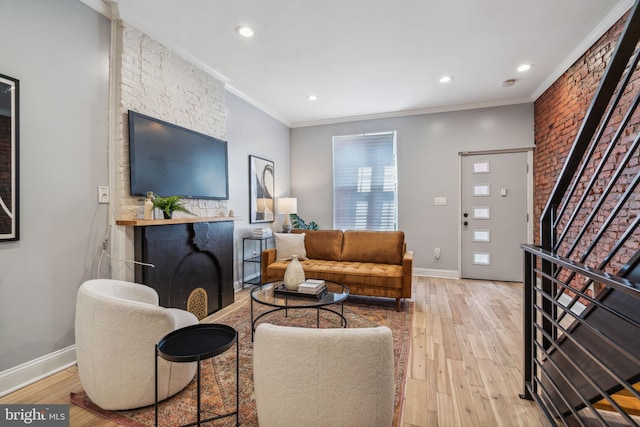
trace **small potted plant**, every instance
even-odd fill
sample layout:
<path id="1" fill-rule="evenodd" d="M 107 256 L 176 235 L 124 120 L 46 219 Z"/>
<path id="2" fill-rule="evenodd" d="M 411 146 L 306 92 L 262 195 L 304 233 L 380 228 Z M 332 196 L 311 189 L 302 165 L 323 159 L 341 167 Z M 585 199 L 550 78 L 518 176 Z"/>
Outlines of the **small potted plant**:
<path id="1" fill-rule="evenodd" d="M 154 194 L 153 204 L 154 208 L 159 208 L 163 213 L 165 219 L 171 219 L 174 212 L 179 211 L 195 216 L 195 214 L 187 209 L 183 204 L 180 197 L 176 196 L 162 197 Z"/>

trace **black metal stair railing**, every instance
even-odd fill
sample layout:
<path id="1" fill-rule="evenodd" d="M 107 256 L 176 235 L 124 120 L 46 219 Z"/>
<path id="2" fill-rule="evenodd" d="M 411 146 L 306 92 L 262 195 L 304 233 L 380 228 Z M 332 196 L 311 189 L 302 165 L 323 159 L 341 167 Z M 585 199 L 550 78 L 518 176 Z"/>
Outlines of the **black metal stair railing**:
<path id="1" fill-rule="evenodd" d="M 525 246 L 525 261 L 528 271 L 525 277 L 524 311 L 525 321 L 525 380 L 523 397 L 536 400 L 553 425 L 593 425 L 593 420 L 600 421 L 595 425 L 629 425 L 638 426 L 638 419 L 633 417 L 631 412 L 617 402 L 615 395 L 622 390 L 640 402 L 640 395 L 634 386 L 640 379 L 640 289 L 636 283 L 581 264 L 532 246 Z M 547 274 L 537 267 L 543 260 L 574 273 L 583 280 L 602 284 L 608 291 L 594 297 L 583 289 L 576 289 L 569 283 Z M 587 306 L 578 311 L 579 302 L 567 303 L 557 297 L 560 290 L 575 293 Z M 542 288 L 542 278 L 551 281 L 553 292 L 549 293 Z M 542 307 L 548 303 L 555 308 L 551 313 Z M 600 408 L 607 404 L 610 409 L 606 412 Z M 548 323 L 553 329 L 546 328 Z"/>
<path id="2" fill-rule="evenodd" d="M 640 47 L 640 0 L 636 0 L 587 113 L 540 218 L 540 247 L 524 244 L 524 373 L 523 398 L 536 400 L 553 425 L 640 425 L 640 307 L 640 185 Z"/>

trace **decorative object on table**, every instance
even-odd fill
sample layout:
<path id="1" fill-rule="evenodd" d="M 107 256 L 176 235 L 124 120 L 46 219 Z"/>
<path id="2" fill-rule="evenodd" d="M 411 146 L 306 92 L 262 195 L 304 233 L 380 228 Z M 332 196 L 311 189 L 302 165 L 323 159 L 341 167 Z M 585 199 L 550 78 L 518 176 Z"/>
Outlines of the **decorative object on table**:
<path id="1" fill-rule="evenodd" d="M 274 238 L 276 249 L 276 259 L 279 261 L 284 261 L 291 260 L 293 255 L 297 256 L 299 260 L 303 260 L 307 259 L 307 252 L 305 246 L 305 233 L 285 234 L 287 233 L 274 233 Z"/>
<path id="2" fill-rule="evenodd" d="M 328 292 L 326 289 L 318 294 L 312 294 L 300 292 L 297 290 L 289 290 L 283 285 L 274 288 L 274 294 L 276 295 L 290 297 L 295 297 L 308 298 L 318 300 L 322 299 Z"/>
<path id="3" fill-rule="evenodd" d="M 305 274 L 301 264 L 300 263 L 297 255 L 292 255 L 292 258 L 285 272 L 283 280 L 285 287 L 289 290 L 298 290 L 299 285 L 305 281 Z"/>
<path id="4" fill-rule="evenodd" d="M 313 221 L 310 221 L 308 225 L 305 221 L 296 214 L 292 213 L 290 216 L 293 226 L 294 229 L 313 230 L 318 230 L 319 228 L 317 223 Z"/>
<path id="5" fill-rule="evenodd" d="M 191 215 L 196 215 L 190 211 L 184 206 L 180 196 L 176 196 L 162 197 L 154 194 L 153 206 L 161 210 L 163 214 L 165 219 L 171 219 L 175 211 L 179 211 L 184 212 Z"/>
<path id="6" fill-rule="evenodd" d="M 307 279 L 299 285 L 298 290 L 299 293 L 315 295 L 319 295 L 327 292 L 327 286 L 324 280 L 316 279 Z"/>
<path id="7" fill-rule="evenodd" d="M 269 222 L 273 222 L 275 217 L 274 212 L 274 165 L 273 161 L 268 160 L 251 155 L 249 157 L 249 163 L 250 205 L 250 223 Z"/>
<path id="8" fill-rule="evenodd" d="M 145 220 L 149 220 L 153 219 L 154 215 L 153 216 L 154 206 L 153 201 L 148 197 L 144 199 L 144 218 Z"/>
<path id="9" fill-rule="evenodd" d="M 0 164 L 0 241 L 19 241 L 19 211 L 18 207 L 19 175 L 18 149 L 19 145 L 19 80 L 0 74 L 0 109 L 4 111 L 0 116 L 0 128 L 7 130 L 0 133 L 0 150 L 2 154 Z"/>
<path id="10" fill-rule="evenodd" d="M 277 212 L 280 214 L 284 214 L 284 220 L 282 226 L 284 233 L 289 233 L 291 229 L 291 225 L 290 218 L 291 214 L 296 214 L 297 210 L 297 198 L 285 197 L 287 198 L 277 198 Z"/>
<path id="11" fill-rule="evenodd" d="M 277 295 L 321 299 L 328 293 L 328 288 L 323 280 L 307 279 L 298 286 L 297 290 L 288 290 L 285 285 L 281 285 L 274 288 L 274 293 Z"/>
<path id="12" fill-rule="evenodd" d="M 265 227 L 256 227 L 258 228 L 253 228 L 252 232 L 252 236 L 258 238 L 264 238 L 271 237 L 273 236 L 273 232 L 271 228 Z"/>

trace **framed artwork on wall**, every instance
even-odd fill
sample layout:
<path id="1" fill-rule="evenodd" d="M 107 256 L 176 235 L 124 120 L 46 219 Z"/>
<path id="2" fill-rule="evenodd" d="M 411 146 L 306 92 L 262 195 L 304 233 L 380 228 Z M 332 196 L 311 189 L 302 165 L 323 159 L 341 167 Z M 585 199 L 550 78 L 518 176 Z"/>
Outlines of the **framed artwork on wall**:
<path id="1" fill-rule="evenodd" d="M 19 140 L 19 80 L 0 74 L 0 241 L 14 241 L 19 240 L 18 179 L 19 158 L 18 154 Z"/>
<path id="2" fill-rule="evenodd" d="M 251 155 L 250 154 L 249 159 L 250 223 L 273 222 L 275 217 L 274 210 L 274 163 L 275 162 Z"/>

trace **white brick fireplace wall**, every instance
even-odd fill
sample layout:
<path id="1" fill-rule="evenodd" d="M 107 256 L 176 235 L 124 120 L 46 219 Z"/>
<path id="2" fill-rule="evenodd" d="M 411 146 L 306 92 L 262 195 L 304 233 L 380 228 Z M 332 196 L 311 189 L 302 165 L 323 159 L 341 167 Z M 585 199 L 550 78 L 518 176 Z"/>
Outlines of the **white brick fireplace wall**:
<path id="1" fill-rule="evenodd" d="M 129 160 L 127 111 L 133 110 L 199 132 L 225 140 L 227 111 L 225 100 L 225 83 L 221 81 L 123 20 L 114 20 L 112 26 L 114 45 L 112 56 L 112 77 L 113 128 L 113 142 L 114 152 L 111 156 L 112 191 L 113 215 L 115 219 L 136 219 L 142 215 L 142 204 L 139 197 L 130 197 L 129 184 Z M 133 259 L 133 234 L 129 227 L 114 226 L 112 237 L 113 254 L 118 258 Z M 227 215 L 227 201 L 205 200 L 188 200 L 184 205 L 198 216 L 214 217 Z M 131 264 L 111 261 L 112 277 L 120 279 L 133 280 L 133 270 Z"/>
<path id="2" fill-rule="evenodd" d="M 116 218 L 121 219 L 136 219 L 142 212 L 142 204 L 137 197 L 129 197 L 129 167 L 127 111 L 132 110 L 190 129 L 219 138 L 224 140 L 226 128 L 225 84 L 122 20 L 117 20 L 116 24 L 118 37 L 116 51 L 117 63 L 115 83 L 117 107 L 115 116 L 116 162 L 115 168 Z M 187 202 L 188 208 L 199 216 L 218 216 L 226 211 L 226 201 L 194 200 Z"/>

